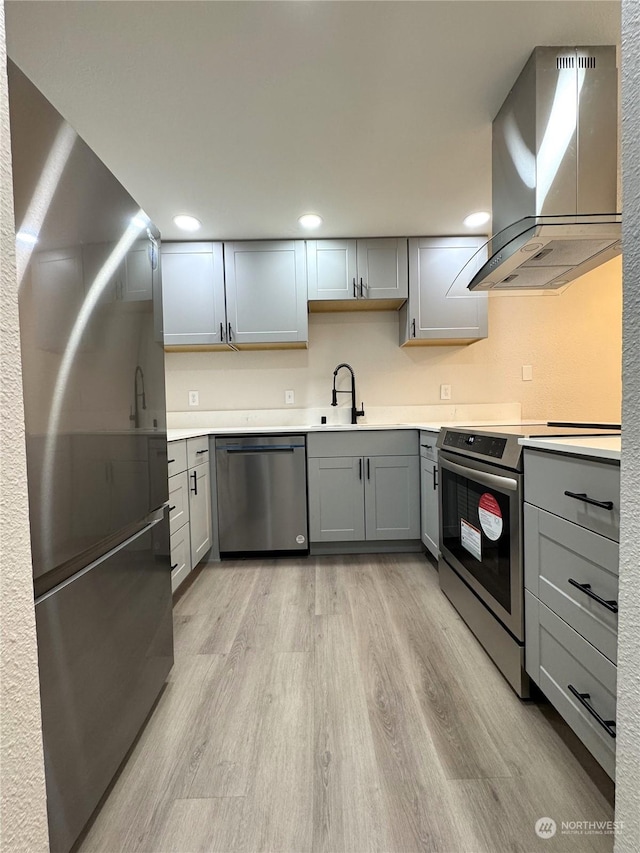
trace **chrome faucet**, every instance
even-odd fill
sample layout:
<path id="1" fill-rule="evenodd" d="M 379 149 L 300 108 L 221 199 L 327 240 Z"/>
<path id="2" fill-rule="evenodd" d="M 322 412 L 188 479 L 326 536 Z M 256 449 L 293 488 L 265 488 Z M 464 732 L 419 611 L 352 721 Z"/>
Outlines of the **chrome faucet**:
<path id="1" fill-rule="evenodd" d="M 351 413 L 351 424 L 357 424 L 357 418 L 365 415 L 364 404 L 361 404 L 362 408 L 357 410 L 356 401 L 355 374 L 352 367 L 346 363 L 340 363 L 335 369 L 333 375 L 332 406 L 337 406 L 337 393 L 350 393 L 352 398 Z M 340 391 L 336 389 L 336 380 L 338 373 L 342 368 L 346 368 L 351 373 L 351 391 Z"/>
<path id="2" fill-rule="evenodd" d="M 144 374 L 142 368 L 137 364 L 134 375 L 134 409 L 128 418 L 134 423 L 134 428 L 140 428 L 140 418 L 139 397 L 142 401 L 141 409 L 146 410 L 146 398 L 144 386 Z M 138 390 L 138 377 L 140 377 L 141 391 Z"/>

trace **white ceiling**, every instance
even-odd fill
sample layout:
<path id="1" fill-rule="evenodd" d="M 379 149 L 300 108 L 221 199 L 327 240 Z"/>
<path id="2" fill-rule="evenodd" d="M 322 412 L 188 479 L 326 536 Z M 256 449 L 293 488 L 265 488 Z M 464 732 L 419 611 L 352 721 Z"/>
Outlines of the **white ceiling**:
<path id="1" fill-rule="evenodd" d="M 304 237 L 296 217 L 305 212 L 320 212 L 325 223 L 314 235 L 325 237 L 464 233 L 462 220 L 468 212 L 491 207 L 491 121 L 535 44 L 620 44 L 620 3 L 616 0 L 494 0 L 445 0 L 441 2 L 311 2 L 188 2 L 59 2 L 7 2 L 8 53 L 96 151 L 161 229 L 164 239 L 186 237 L 171 223 L 174 213 L 189 211 L 204 222 L 198 239 Z"/>

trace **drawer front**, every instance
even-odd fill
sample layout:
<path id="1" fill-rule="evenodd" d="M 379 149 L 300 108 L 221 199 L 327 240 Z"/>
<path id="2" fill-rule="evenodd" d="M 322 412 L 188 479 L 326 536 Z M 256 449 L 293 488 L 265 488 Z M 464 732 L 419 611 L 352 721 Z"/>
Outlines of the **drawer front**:
<path id="1" fill-rule="evenodd" d="M 167 446 L 168 456 L 168 473 L 169 477 L 179 473 L 187 469 L 187 447 L 186 440 L 170 441 Z"/>
<path id="2" fill-rule="evenodd" d="M 544 605 L 539 603 L 539 686 L 548 698 L 612 778 L 615 772 L 615 737 L 611 736 L 570 690 L 570 685 L 581 694 L 589 694 L 584 700 L 606 721 L 615 721 L 616 709 L 616 667 L 563 621 Z"/>
<path id="3" fill-rule="evenodd" d="M 355 426 L 353 431 L 310 433 L 307 438 L 307 454 L 309 458 L 329 458 L 363 456 L 379 456 L 418 455 L 419 448 L 418 431 L 410 429 L 404 430 L 384 430 L 359 432 Z"/>
<path id="4" fill-rule="evenodd" d="M 619 465 L 561 454 L 525 450 L 524 460 L 524 485 L 525 501 L 615 541 L 619 541 L 620 477 Z M 589 499 L 601 502 L 611 502 L 611 509 L 596 506 L 580 498 L 567 496 L 565 491 L 577 495 L 586 495 Z"/>
<path id="5" fill-rule="evenodd" d="M 185 524 L 189 523 L 188 473 L 185 471 L 169 478 L 169 510 L 170 530 L 172 536 L 175 533 Z"/>
<path id="6" fill-rule="evenodd" d="M 189 532 L 189 526 L 185 525 L 177 532 L 171 535 L 170 543 L 171 551 L 171 576 L 172 592 L 175 592 L 191 571 L 190 539 Z"/>
<path id="7" fill-rule="evenodd" d="M 192 468 L 198 465 L 209 462 L 209 436 L 202 436 L 200 437 L 187 439 L 187 467 Z"/>
<path id="8" fill-rule="evenodd" d="M 589 584 L 590 592 L 617 607 L 619 546 L 615 542 L 525 503 L 524 517 L 525 543 L 525 586 L 545 604 L 615 664 L 617 657 L 617 614 L 574 584 Z"/>
<path id="9" fill-rule="evenodd" d="M 422 458 L 428 459 L 433 461 L 437 461 L 437 457 L 436 442 L 438 438 L 438 431 L 431 432 L 429 431 L 420 431 L 419 437 L 420 449 L 420 454 Z"/>

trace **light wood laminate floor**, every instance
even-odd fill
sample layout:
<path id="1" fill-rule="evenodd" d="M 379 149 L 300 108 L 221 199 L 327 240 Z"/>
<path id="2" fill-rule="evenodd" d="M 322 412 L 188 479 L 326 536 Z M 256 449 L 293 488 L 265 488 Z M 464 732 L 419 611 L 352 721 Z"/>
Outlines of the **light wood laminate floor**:
<path id="1" fill-rule="evenodd" d="M 224 562 L 206 566 L 174 607 L 176 662 L 160 701 L 78 850 L 114 853 L 222 851 L 315 853 L 441 851 L 445 853 L 500 853 L 508 851 L 612 851 L 612 836 L 562 834 L 561 821 L 605 821 L 614 819 L 608 780 L 548 706 L 518 700 L 439 589 L 435 568 L 421 555 Z M 559 832 L 551 839 L 538 839 L 533 827 L 539 817 L 555 818 Z"/>

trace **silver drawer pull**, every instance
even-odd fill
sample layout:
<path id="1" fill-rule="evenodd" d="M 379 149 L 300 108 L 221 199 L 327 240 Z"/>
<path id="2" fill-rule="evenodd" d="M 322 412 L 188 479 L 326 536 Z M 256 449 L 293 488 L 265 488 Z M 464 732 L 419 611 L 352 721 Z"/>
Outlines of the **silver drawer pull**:
<path id="1" fill-rule="evenodd" d="M 614 613 L 618 613 L 618 603 L 614 600 L 605 600 L 592 591 L 590 583 L 580 583 L 572 578 L 568 578 L 568 583 L 578 589 L 610 611 Z"/>
<path id="2" fill-rule="evenodd" d="M 568 689 L 588 712 L 605 730 L 612 738 L 616 738 L 616 733 L 613 728 L 616 724 L 615 720 L 604 720 L 588 701 L 590 698 L 590 693 L 580 693 L 576 688 L 571 685 L 568 685 Z"/>
<path id="3" fill-rule="evenodd" d="M 588 504 L 596 506 L 609 511 L 613 510 L 614 505 L 612 501 L 599 501 L 590 497 L 585 493 L 574 493 L 570 491 L 564 491 L 564 495 L 571 498 L 582 501 Z"/>

